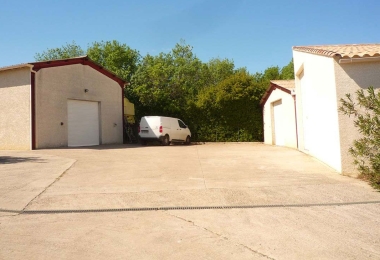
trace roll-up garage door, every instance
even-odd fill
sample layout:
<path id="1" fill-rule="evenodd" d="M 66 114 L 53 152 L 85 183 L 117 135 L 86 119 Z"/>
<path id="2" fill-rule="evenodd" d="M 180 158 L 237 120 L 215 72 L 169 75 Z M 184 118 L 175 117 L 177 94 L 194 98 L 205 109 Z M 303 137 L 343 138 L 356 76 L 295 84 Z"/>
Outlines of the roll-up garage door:
<path id="1" fill-rule="evenodd" d="M 67 100 L 68 114 L 68 146 L 74 147 L 77 146 L 86 146 L 99 145 L 99 106 L 98 102 L 85 101 L 71 100 Z"/>

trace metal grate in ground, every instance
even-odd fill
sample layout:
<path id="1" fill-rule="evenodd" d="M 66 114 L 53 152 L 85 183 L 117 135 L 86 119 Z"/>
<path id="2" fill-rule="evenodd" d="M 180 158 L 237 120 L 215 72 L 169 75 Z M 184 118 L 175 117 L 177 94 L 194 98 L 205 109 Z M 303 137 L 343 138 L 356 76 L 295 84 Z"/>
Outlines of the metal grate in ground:
<path id="1" fill-rule="evenodd" d="M 301 204 L 278 204 L 256 205 L 247 205 L 225 206 L 185 206 L 163 207 L 153 207 L 131 208 L 124 208 L 102 209 L 78 209 L 56 210 L 25 210 L 19 211 L 15 210 L 1 209 L 0 207 L 0 212 L 12 213 L 21 214 L 57 214 L 80 213 L 90 213 L 113 212 L 121 212 L 134 211 L 132 212 L 141 211 L 139 212 L 148 211 L 161 211 L 184 210 L 204 210 L 227 209 L 248 209 L 271 208 L 297 208 L 306 207 L 339 206 L 357 205 L 374 204 L 380 204 L 380 201 L 364 201 L 360 202 L 353 202 L 331 203 L 323 203 Z"/>

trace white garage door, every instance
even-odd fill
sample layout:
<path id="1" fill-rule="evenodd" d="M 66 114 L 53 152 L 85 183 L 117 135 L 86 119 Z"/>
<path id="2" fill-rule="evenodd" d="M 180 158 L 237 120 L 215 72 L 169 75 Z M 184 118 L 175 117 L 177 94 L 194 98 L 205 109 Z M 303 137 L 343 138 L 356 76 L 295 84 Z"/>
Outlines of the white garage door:
<path id="1" fill-rule="evenodd" d="M 273 114 L 274 118 L 273 123 L 274 121 L 274 127 L 275 143 L 276 145 L 283 146 L 285 143 L 284 130 L 285 132 L 284 125 L 285 127 L 283 113 L 282 101 L 280 100 L 273 103 Z"/>
<path id="2" fill-rule="evenodd" d="M 99 145 L 99 107 L 98 102 L 83 101 L 73 100 L 68 100 L 67 106 L 68 108 L 68 146 L 74 147 L 77 146 L 86 146 Z"/>

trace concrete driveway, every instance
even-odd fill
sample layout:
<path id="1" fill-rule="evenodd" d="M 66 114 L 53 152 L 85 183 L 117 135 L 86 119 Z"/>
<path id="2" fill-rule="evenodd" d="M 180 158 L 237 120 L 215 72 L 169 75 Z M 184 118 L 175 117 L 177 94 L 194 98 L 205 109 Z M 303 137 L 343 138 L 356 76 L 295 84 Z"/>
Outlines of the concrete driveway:
<path id="1" fill-rule="evenodd" d="M 215 144 L 184 146 L 177 145 L 168 147 L 154 146 L 145 147 L 126 145 L 87 148 L 40 150 L 29 152 L 0 151 L 0 259 L 65 259 L 69 258 L 98 259 L 269 259 L 380 259 L 380 194 L 360 180 L 342 176 L 313 158 L 292 149 L 250 143 L 246 144 Z M 56 209 L 74 213 L 55 213 Z M 114 208 L 133 211 L 115 212 Z M 178 207 L 168 210 L 156 210 L 167 207 Z M 141 210 L 149 207 L 154 210 Z"/>

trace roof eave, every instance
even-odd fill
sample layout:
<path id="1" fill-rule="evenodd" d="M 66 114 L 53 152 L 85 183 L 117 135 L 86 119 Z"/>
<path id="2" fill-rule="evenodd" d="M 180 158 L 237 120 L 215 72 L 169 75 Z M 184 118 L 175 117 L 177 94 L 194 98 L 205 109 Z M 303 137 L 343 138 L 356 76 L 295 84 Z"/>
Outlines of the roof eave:
<path id="1" fill-rule="evenodd" d="M 294 51 L 296 51 L 311 54 L 328 57 L 341 57 L 341 55 L 335 52 L 330 51 L 326 50 L 315 49 L 306 47 L 298 46 L 293 46 L 292 49 Z"/>
<path id="2" fill-rule="evenodd" d="M 43 61 L 30 63 L 33 67 L 34 72 L 44 68 L 58 67 L 61 66 L 78 64 L 87 65 L 91 67 L 99 72 L 115 81 L 119 84 L 121 88 L 124 88 L 128 83 L 119 77 L 102 66 L 98 64 L 92 60 L 87 56 L 81 56 L 77 57 L 57 60 Z"/>
<path id="3" fill-rule="evenodd" d="M 28 64 L 21 64 L 9 66 L 0 68 L 0 71 L 3 71 L 16 69 L 25 68 L 30 68 L 30 70 L 33 66 L 33 65 L 26 63 Z"/>
<path id="4" fill-rule="evenodd" d="M 264 107 L 265 104 L 271 94 L 274 90 L 278 89 L 285 92 L 286 93 L 291 95 L 292 93 L 292 91 L 288 89 L 278 85 L 272 82 L 270 82 L 270 86 L 269 87 L 262 98 L 260 102 L 261 107 Z"/>

